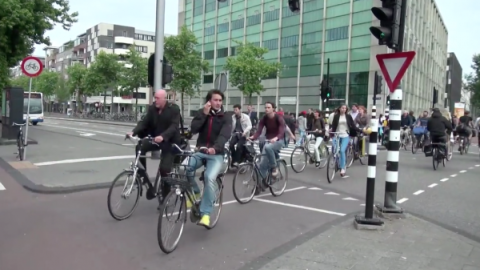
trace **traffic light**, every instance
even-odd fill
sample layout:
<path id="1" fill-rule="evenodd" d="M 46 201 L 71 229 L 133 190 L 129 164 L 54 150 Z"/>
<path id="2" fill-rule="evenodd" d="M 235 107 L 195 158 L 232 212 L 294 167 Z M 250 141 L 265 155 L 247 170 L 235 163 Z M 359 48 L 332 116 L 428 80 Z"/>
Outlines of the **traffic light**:
<path id="1" fill-rule="evenodd" d="M 387 107 L 390 106 L 390 96 L 388 95 L 386 99 L 386 103 Z"/>
<path id="2" fill-rule="evenodd" d="M 288 0 L 288 4 L 290 9 L 292 12 L 296 12 L 300 11 L 300 0 Z"/>
<path id="3" fill-rule="evenodd" d="M 401 16 L 402 0 L 382 0 L 382 7 L 373 7 L 371 10 L 373 14 L 376 18 L 380 20 L 380 27 L 374 26 L 370 27 L 370 31 L 379 41 L 379 45 L 386 45 L 392 49 L 397 49 L 399 42 L 400 28 L 401 20 Z"/>
<path id="4" fill-rule="evenodd" d="M 434 86 L 433 97 L 433 105 L 437 104 L 438 102 L 438 91 Z"/>
<path id="5" fill-rule="evenodd" d="M 171 65 L 168 62 L 164 56 L 163 60 L 162 77 L 162 87 L 166 87 L 164 86 L 169 83 L 173 80 L 173 69 Z M 155 73 L 154 75 L 155 65 L 155 53 L 154 53 L 149 57 L 148 64 L 148 84 L 153 87 L 154 85 L 154 79 Z"/>
<path id="6" fill-rule="evenodd" d="M 383 77 L 381 75 L 377 75 L 377 73 L 375 73 L 375 81 L 374 94 L 377 95 L 382 93 L 382 91 Z"/>

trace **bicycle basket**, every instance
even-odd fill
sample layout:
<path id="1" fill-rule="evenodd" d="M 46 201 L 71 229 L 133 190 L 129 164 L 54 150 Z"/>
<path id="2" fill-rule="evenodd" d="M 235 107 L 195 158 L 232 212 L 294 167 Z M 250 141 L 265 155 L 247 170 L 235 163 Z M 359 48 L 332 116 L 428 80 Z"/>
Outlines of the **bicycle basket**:
<path id="1" fill-rule="evenodd" d="M 433 154 L 433 148 L 431 144 L 427 145 L 424 145 L 423 150 L 426 157 L 431 157 Z"/>

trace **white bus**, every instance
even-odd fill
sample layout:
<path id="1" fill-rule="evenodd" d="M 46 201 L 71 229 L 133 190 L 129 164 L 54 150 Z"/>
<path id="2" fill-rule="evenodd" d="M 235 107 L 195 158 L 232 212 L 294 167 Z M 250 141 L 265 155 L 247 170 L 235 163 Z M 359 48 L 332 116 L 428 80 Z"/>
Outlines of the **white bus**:
<path id="1" fill-rule="evenodd" d="M 30 97 L 30 105 L 29 116 L 30 120 L 33 125 L 37 125 L 39 122 L 43 122 L 44 120 L 43 99 L 43 94 L 39 92 L 31 92 Z M 24 92 L 24 108 L 23 113 L 24 113 L 23 117 L 24 121 L 25 121 L 27 117 L 28 101 L 29 94 L 28 92 Z"/>

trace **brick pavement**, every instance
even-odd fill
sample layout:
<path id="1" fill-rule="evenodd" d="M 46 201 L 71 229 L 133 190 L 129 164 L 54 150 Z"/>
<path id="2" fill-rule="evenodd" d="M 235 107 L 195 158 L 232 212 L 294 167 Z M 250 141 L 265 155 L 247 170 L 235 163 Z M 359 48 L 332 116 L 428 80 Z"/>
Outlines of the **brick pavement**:
<path id="1" fill-rule="evenodd" d="M 400 220 L 386 221 L 385 231 L 369 231 L 355 230 L 353 226 L 353 218 L 351 217 L 340 224 L 331 226 L 328 230 L 314 236 L 306 234 L 303 239 L 298 239 L 286 244 L 270 254 L 265 255 L 241 269 L 272 270 L 299 270 L 303 269 L 314 270 L 432 270 L 480 270 L 480 243 L 408 214 L 406 219 Z M 277 258 L 271 260 L 272 256 Z"/>

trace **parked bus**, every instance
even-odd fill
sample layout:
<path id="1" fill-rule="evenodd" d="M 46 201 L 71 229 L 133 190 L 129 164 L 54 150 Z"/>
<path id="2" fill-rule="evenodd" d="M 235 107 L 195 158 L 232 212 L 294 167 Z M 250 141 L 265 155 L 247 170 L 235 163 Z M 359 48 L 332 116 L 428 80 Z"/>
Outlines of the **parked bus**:
<path id="1" fill-rule="evenodd" d="M 43 122 L 44 120 L 43 99 L 43 94 L 38 92 L 31 92 L 30 97 L 30 108 L 29 113 L 30 121 L 33 125 L 37 125 L 39 122 Z M 28 101 L 29 94 L 28 92 L 24 92 L 24 111 L 23 109 L 24 117 L 23 115 L 24 122 L 27 117 Z"/>

